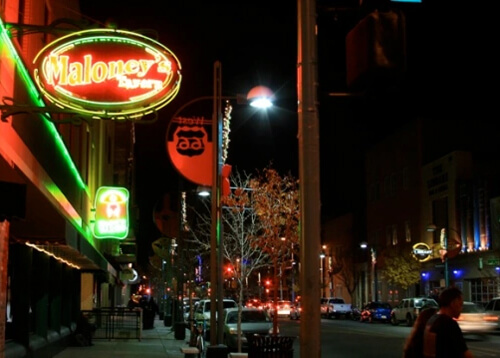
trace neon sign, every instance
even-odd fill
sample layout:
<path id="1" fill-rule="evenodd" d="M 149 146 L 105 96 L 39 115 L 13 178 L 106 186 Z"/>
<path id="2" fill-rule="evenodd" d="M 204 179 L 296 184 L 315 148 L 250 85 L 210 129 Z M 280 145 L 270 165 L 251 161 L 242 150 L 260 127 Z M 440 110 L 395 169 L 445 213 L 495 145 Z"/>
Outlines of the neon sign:
<path id="1" fill-rule="evenodd" d="M 110 239 L 108 238 L 124 239 L 127 237 L 129 229 L 129 216 L 128 211 L 129 193 L 126 188 L 116 187 L 100 187 L 97 191 L 95 201 L 95 213 L 94 236 L 99 239 Z"/>
<path id="2" fill-rule="evenodd" d="M 430 260 L 432 257 L 433 250 L 425 243 L 415 243 L 417 244 L 413 245 L 412 252 L 413 257 L 420 262 L 424 262 Z"/>
<path id="3" fill-rule="evenodd" d="M 179 91 L 181 79 L 181 66 L 176 56 L 167 48 L 158 42 L 139 34 L 122 30 L 106 29 L 92 29 L 78 32 L 62 37 L 48 44 L 34 58 L 34 80 L 45 97 L 56 105 L 95 118 L 118 119 L 137 118 L 153 112 L 169 103 Z"/>

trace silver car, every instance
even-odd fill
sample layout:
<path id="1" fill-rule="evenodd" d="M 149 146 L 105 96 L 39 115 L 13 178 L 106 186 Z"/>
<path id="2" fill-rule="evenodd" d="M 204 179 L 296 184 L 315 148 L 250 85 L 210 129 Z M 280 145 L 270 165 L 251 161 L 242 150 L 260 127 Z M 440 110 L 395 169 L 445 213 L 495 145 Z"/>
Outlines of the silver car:
<path id="1" fill-rule="evenodd" d="M 464 334 L 482 334 L 487 333 L 498 327 L 492 315 L 486 313 L 483 307 L 476 304 L 472 302 L 464 301 L 462 311 L 458 319 L 456 320 Z"/>
<path id="2" fill-rule="evenodd" d="M 267 335 L 272 333 L 273 329 L 273 322 L 267 311 L 256 308 L 250 308 L 244 307 L 242 308 L 241 325 L 241 336 L 242 350 L 248 349 L 247 335 L 257 334 L 262 335 Z M 224 310 L 224 341 L 227 347 L 231 350 L 236 350 L 238 346 L 238 329 L 237 325 L 238 319 L 238 308 L 229 308 Z"/>
<path id="3" fill-rule="evenodd" d="M 393 325 L 397 325 L 402 322 L 405 322 L 407 326 L 412 326 L 418 315 L 420 311 L 424 309 L 429 307 L 433 307 L 438 308 L 438 303 L 434 299 L 426 297 L 415 297 L 411 298 L 406 298 L 402 300 L 397 306 L 392 309 L 391 314 L 391 322 Z"/>
<path id="4" fill-rule="evenodd" d="M 494 298 L 490 301 L 488 303 L 485 307 L 485 312 L 488 316 L 491 321 L 492 322 L 496 324 L 496 328 L 500 330 L 500 297 L 495 297 L 497 298 Z"/>

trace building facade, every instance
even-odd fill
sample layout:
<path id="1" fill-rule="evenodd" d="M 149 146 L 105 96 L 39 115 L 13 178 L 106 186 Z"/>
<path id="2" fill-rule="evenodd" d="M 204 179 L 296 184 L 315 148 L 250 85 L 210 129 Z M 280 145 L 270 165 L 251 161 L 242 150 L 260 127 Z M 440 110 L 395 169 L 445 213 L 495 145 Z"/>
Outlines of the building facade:
<path id="1" fill-rule="evenodd" d="M 130 296 L 130 285 L 127 285 L 136 255 L 133 226 L 124 240 L 94 238 L 92 227 L 95 217 L 95 193 L 100 186 L 120 186 L 130 190 L 132 203 L 129 207 L 133 211 L 133 159 L 134 127 L 132 123 L 85 119 L 45 102 L 33 79 L 33 60 L 41 48 L 57 37 L 80 29 L 79 1 L 0 0 L 0 225 L 0 312 L 6 312 L 6 320 L 0 320 L 0 350 L 7 357 L 51 357 L 68 344 L 80 311 L 126 304 Z"/>
<path id="2" fill-rule="evenodd" d="M 441 156 L 425 133 L 431 132 L 427 121 L 416 120 L 380 142 L 367 153 L 366 162 L 367 179 L 366 184 L 367 197 L 366 212 L 367 244 L 376 249 L 375 266 L 364 285 L 379 291 L 370 297 L 396 305 L 404 297 L 437 295 L 446 285 L 454 285 L 463 289 L 465 299 L 484 304 L 500 293 L 499 280 L 498 213 L 496 206 L 498 195 L 497 182 L 499 178 L 494 160 L 488 160 L 481 150 L 452 150 L 461 146 L 458 141 L 442 148 L 445 154 Z M 396 252 L 408 261 L 419 260 L 420 281 L 406 288 L 396 284 L 387 274 L 388 270 L 386 259 Z M 429 254 L 424 257 L 415 257 L 414 252 L 417 247 L 428 249 Z"/>

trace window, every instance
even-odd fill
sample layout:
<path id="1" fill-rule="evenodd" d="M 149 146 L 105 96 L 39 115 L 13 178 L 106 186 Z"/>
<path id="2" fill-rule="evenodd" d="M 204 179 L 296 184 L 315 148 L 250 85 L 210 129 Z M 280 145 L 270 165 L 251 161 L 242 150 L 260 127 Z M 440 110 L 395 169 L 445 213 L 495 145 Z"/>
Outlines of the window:
<path id="1" fill-rule="evenodd" d="M 387 227 L 386 225 L 386 246 L 390 246 L 392 239 L 392 225 L 388 225 Z"/>
<path id="2" fill-rule="evenodd" d="M 407 220 L 405 222 L 405 238 L 406 242 L 411 242 L 411 235 L 410 222 L 411 221 Z"/>
<path id="3" fill-rule="evenodd" d="M 497 297 L 500 289 L 500 285 L 495 278 L 478 278 L 470 281 L 471 301 L 477 303 L 481 303 L 485 304 L 490 301 L 495 297 Z"/>

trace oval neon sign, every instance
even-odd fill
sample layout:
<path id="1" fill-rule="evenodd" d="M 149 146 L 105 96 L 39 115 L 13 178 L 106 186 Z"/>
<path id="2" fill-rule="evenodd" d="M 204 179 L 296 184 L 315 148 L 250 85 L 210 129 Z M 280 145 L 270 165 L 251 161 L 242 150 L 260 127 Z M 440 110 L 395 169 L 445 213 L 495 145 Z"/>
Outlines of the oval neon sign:
<path id="1" fill-rule="evenodd" d="M 420 242 L 422 243 L 417 243 L 413 245 L 412 252 L 413 257 L 419 261 L 420 262 L 424 262 L 430 260 L 432 257 L 433 250 L 425 243 Z"/>
<path id="2" fill-rule="evenodd" d="M 181 79 L 181 65 L 177 58 L 168 48 L 153 40 L 137 33 L 112 29 L 93 29 L 78 32 L 59 38 L 43 48 L 34 59 L 34 79 L 44 96 L 53 103 L 66 109 L 97 118 L 117 119 L 136 118 L 153 112 L 169 103 L 179 91 Z"/>

